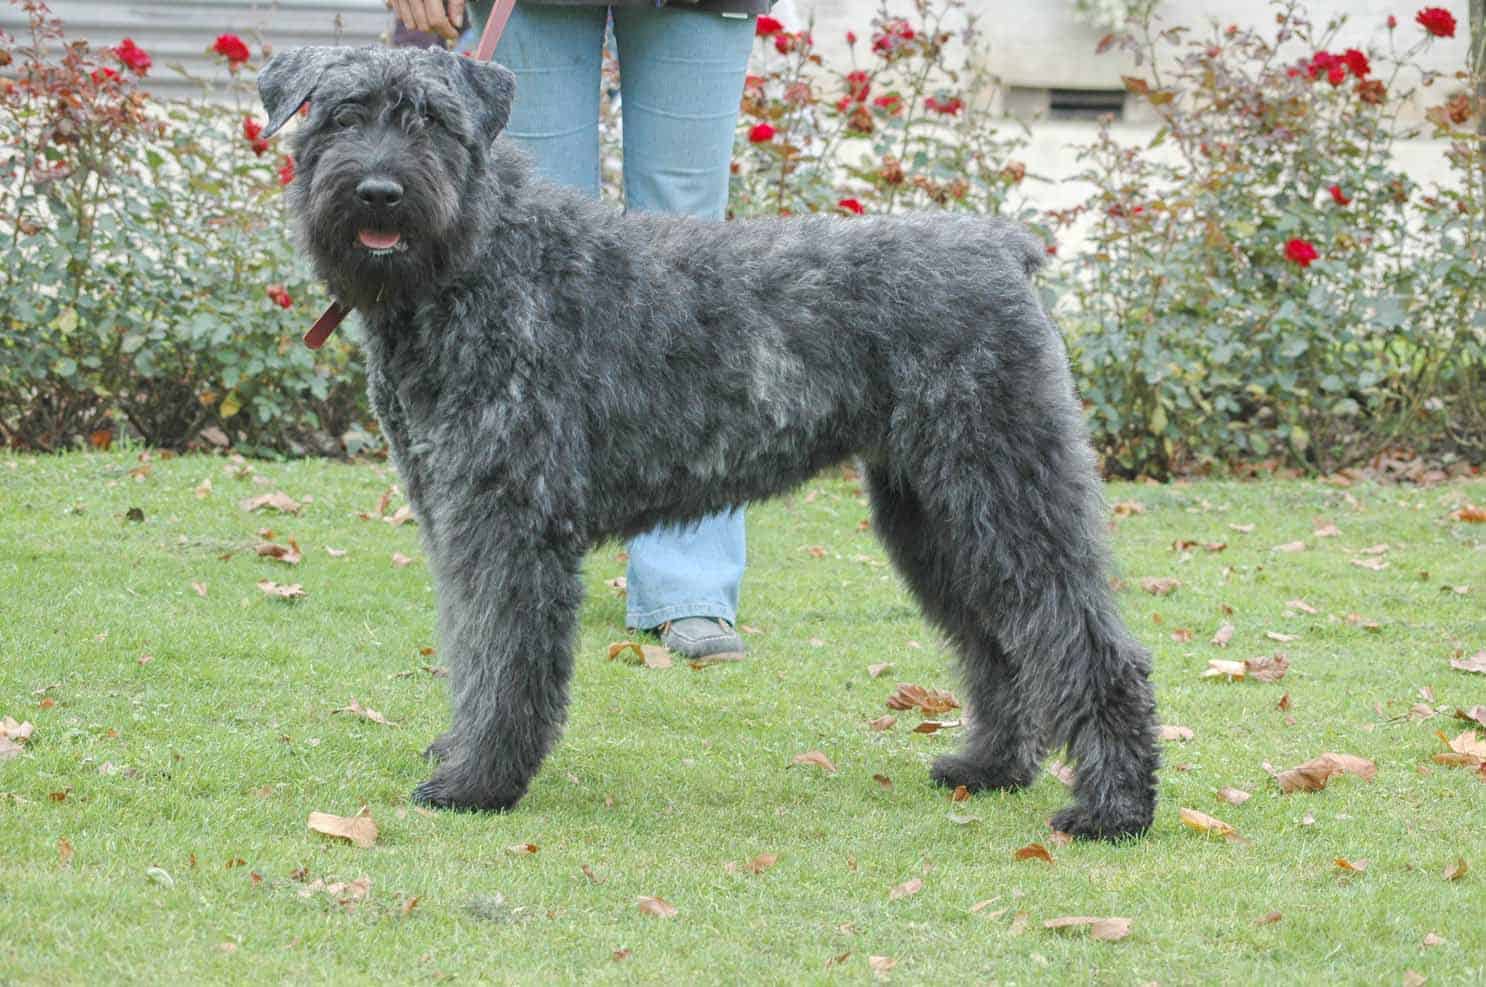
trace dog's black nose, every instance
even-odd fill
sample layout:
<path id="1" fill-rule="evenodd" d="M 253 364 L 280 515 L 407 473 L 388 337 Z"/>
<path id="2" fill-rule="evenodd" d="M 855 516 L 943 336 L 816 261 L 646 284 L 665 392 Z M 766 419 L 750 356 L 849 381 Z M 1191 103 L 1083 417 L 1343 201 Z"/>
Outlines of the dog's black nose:
<path id="1" fill-rule="evenodd" d="M 372 177 L 361 180 L 356 189 L 357 196 L 364 204 L 377 208 L 389 208 L 398 205 L 403 197 L 403 188 L 401 184 L 391 179 L 383 177 Z"/>

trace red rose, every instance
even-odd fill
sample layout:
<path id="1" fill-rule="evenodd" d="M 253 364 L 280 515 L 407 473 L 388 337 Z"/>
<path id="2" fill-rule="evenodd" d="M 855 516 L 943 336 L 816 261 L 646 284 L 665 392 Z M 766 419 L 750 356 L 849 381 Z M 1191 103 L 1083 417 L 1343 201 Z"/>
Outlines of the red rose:
<path id="1" fill-rule="evenodd" d="M 1349 48 L 1342 53 L 1341 59 L 1353 75 L 1359 79 L 1365 79 L 1370 72 L 1370 63 L 1366 54 L 1356 48 Z"/>
<path id="2" fill-rule="evenodd" d="M 240 37 L 232 34 L 223 34 L 218 36 L 211 47 L 211 51 L 226 58 L 230 67 L 234 68 L 250 59 L 250 52 L 247 46 Z"/>
<path id="3" fill-rule="evenodd" d="M 131 38 L 125 38 L 113 51 L 123 64 L 140 76 L 146 75 L 153 64 L 150 55 L 135 44 Z"/>
<path id="4" fill-rule="evenodd" d="M 1327 70 L 1327 77 L 1330 84 L 1335 88 L 1345 81 L 1347 74 L 1347 68 L 1344 63 L 1338 62 L 1331 65 Z"/>
<path id="5" fill-rule="evenodd" d="M 929 109 L 943 115 L 957 115 L 963 107 L 963 101 L 958 97 L 942 102 L 938 101 L 933 97 L 926 97 L 925 106 Z"/>
<path id="6" fill-rule="evenodd" d="M 261 136 L 263 127 L 250 115 L 244 117 L 242 130 L 244 138 L 248 141 L 255 154 L 260 156 L 270 148 L 270 143 Z"/>
<path id="7" fill-rule="evenodd" d="M 863 214 L 865 210 L 861 203 L 855 198 L 842 198 L 836 205 L 847 212 L 858 215 Z"/>
<path id="8" fill-rule="evenodd" d="M 867 72 L 860 70 L 849 72 L 846 78 L 852 100 L 858 103 L 866 101 L 870 88 L 870 79 Z"/>
<path id="9" fill-rule="evenodd" d="M 281 186 L 286 186 L 290 184 L 294 181 L 296 173 L 294 158 L 290 155 L 285 155 L 278 173 Z"/>
<path id="10" fill-rule="evenodd" d="M 916 35 L 914 29 L 903 19 L 892 19 L 882 23 L 883 31 L 873 36 L 872 51 L 886 55 L 890 55 L 905 42 L 913 40 Z"/>
<path id="11" fill-rule="evenodd" d="M 886 111 L 892 114 L 897 114 L 901 109 L 901 100 L 899 96 L 895 94 L 890 94 L 877 97 L 873 101 L 873 105 Z"/>
<path id="12" fill-rule="evenodd" d="M 847 31 L 845 37 L 846 43 L 849 45 L 854 45 L 857 40 L 857 35 L 852 31 Z"/>
<path id="13" fill-rule="evenodd" d="M 294 303 L 292 298 L 282 284 L 271 284 L 266 288 L 266 293 L 270 300 L 277 304 L 281 307 L 287 309 L 292 307 Z"/>
<path id="14" fill-rule="evenodd" d="M 1390 31 L 1397 28 L 1397 18 L 1390 14 L 1387 19 L 1386 25 Z"/>
<path id="15" fill-rule="evenodd" d="M 100 86 L 109 81 L 116 81 L 121 78 L 116 71 L 108 67 L 102 67 L 91 72 L 91 77 L 94 84 Z"/>
<path id="16" fill-rule="evenodd" d="M 782 22 L 772 16 L 762 15 L 757 18 L 756 23 L 756 36 L 761 37 L 769 37 L 783 30 L 783 26 Z"/>
<path id="17" fill-rule="evenodd" d="M 776 129 L 770 124 L 766 122 L 761 122 L 752 127 L 748 133 L 748 139 L 753 143 L 764 143 L 773 139 L 776 133 Z"/>
<path id="18" fill-rule="evenodd" d="M 1452 13 L 1443 7 L 1427 7 L 1420 10 L 1416 15 L 1415 21 L 1431 35 L 1436 37 L 1453 38 L 1456 30 L 1456 20 Z"/>
<path id="19" fill-rule="evenodd" d="M 1386 85 L 1380 80 L 1372 79 L 1357 83 L 1355 90 L 1362 101 L 1373 105 L 1379 105 L 1383 103 L 1387 95 Z"/>
<path id="20" fill-rule="evenodd" d="M 846 113 L 852 105 L 852 100 L 848 97 L 842 97 L 834 104 L 837 111 L 841 113 Z"/>
<path id="21" fill-rule="evenodd" d="M 1341 206 L 1348 206 L 1353 200 L 1346 195 L 1339 184 L 1333 184 L 1329 189 L 1330 194 L 1335 203 Z"/>
<path id="22" fill-rule="evenodd" d="M 780 54 L 787 54 L 794 49 L 796 40 L 794 36 L 786 32 L 780 32 L 774 34 L 774 46 Z"/>
<path id="23" fill-rule="evenodd" d="M 1304 239 L 1294 238 L 1285 243 L 1284 252 L 1285 257 L 1302 268 L 1306 268 L 1320 256 L 1313 245 Z"/>

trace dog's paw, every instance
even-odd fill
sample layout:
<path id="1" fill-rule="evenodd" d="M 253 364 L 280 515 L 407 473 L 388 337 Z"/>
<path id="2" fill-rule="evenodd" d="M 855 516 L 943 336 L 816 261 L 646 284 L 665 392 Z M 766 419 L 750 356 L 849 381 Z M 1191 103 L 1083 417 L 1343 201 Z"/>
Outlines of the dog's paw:
<path id="1" fill-rule="evenodd" d="M 1144 834 L 1151 826 L 1153 810 L 1136 810 L 1092 812 L 1080 805 L 1075 805 L 1058 812 L 1050 821 L 1051 828 L 1068 834 L 1078 839 L 1115 841 Z"/>
<path id="2" fill-rule="evenodd" d="M 945 755 L 936 759 L 931 768 L 931 779 L 940 786 L 951 788 L 963 786 L 971 793 L 990 790 L 1016 790 L 1029 786 L 1036 773 L 1030 770 L 1015 771 L 999 765 L 979 764 L 961 755 Z"/>
<path id="3" fill-rule="evenodd" d="M 473 791 L 457 789 L 447 781 L 436 776 L 414 789 L 411 798 L 414 803 L 433 808 L 450 809 L 460 811 L 480 811 L 503 812 L 510 810 L 518 803 L 523 793 L 504 795 L 486 791 Z"/>

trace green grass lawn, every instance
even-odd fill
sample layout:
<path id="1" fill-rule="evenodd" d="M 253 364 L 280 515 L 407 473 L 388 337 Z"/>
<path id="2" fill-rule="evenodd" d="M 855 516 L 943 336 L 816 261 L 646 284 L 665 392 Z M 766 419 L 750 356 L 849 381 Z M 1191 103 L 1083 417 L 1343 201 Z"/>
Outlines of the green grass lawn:
<path id="1" fill-rule="evenodd" d="M 750 514 L 750 568 L 744 594 L 749 660 L 735 665 L 648 669 L 605 659 L 608 644 L 625 639 L 619 546 L 592 555 L 569 728 L 524 801 L 507 816 L 414 811 L 406 796 L 428 772 L 418 753 L 447 723 L 446 681 L 434 676 L 433 598 L 415 527 L 360 519 L 394 480 L 385 469 L 314 462 L 256 464 L 240 479 L 223 458 L 153 459 L 122 453 L 0 459 L 0 715 L 35 724 L 23 754 L 0 762 L 0 983 L 373 981 L 759 983 L 889 980 L 902 983 L 1402 983 L 1410 970 L 1439 985 L 1486 981 L 1486 786 L 1478 772 L 1431 761 L 1466 725 L 1453 712 L 1486 702 L 1486 676 L 1451 669 L 1450 660 L 1486 649 L 1486 527 L 1449 518 L 1466 501 L 1486 505 L 1486 481 L 1421 489 L 1284 482 L 1112 487 L 1108 499 L 1145 508 L 1116 522 L 1127 619 L 1154 651 L 1161 719 L 1194 735 L 1166 745 L 1156 826 L 1146 839 L 1122 845 L 1052 845 L 1045 821 L 1068 797 L 1050 774 L 1025 792 L 954 802 L 927 782 L 929 760 L 957 744 L 956 730 L 918 735 L 914 712 L 883 733 L 869 729 L 898 681 L 953 689 L 946 655 L 861 525 L 868 512 L 857 484 L 837 472 Z M 1327 750 L 1371 758 L 1377 778 L 1338 777 L 1322 792 L 1282 795 L 1263 767 L 1290 768 Z M 366 804 L 381 832 L 369 850 L 307 832 L 311 811 L 350 815 Z M 1281 651 L 1292 664 L 1279 683 L 1202 679 L 1209 658 L 1246 659 Z M 1128 917 L 1132 931 L 1118 943 L 1042 927 L 1061 915 Z M 1180 824 L 1180 806 L 1207 812 L 1236 827 L 1245 843 L 1206 837 Z M 298 517 L 244 511 L 239 501 L 279 490 L 305 503 Z M 295 567 L 255 555 L 261 527 L 304 552 Z M 302 584 L 306 598 L 275 601 L 256 588 L 260 579 Z M 364 878 L 371 888 L 360 901 L 324 886 Z M 1032 841 L 1048 844 L 1054 863 L 1012 857 Z M 642 914 L 641 896 L 664 897 L 675 917 Z M 356 700 L 396 725 L 334 712 Z M 1181 581 L 1169 596 L 1142 591 L 1147 576 Z M 790 761 L 818 749 L 838 773 Z M 1253 793 L 1237 807 L 1217 798 L 1224 785 Z M 1234 626 L 1227 649 L 1209 643 L 1224 621 Z M 1473 869 L 1454 881 L 1443 874 L 1460 857 Z M 745 865 L 762 853 L 778 861 L 758 874 Z M 1338 869 L 1336 858 L 1368 862 L 1361 874 Z M 889 896 L 915 878 L 917 894 Z M 874 974 L 871 956 L 896 964 Z"/>

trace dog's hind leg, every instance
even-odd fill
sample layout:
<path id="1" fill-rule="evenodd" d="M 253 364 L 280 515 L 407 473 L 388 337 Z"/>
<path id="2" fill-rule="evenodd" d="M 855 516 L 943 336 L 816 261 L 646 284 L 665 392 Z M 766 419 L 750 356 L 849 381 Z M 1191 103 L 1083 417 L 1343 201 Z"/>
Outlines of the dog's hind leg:
<path id="1" fill-rule="evenodd" d="M 968 586 L 953 564 L 955 559 L 945 540 L 954 527 L 932 523 L 908 481 L 885 465 L 872 465 L 867 472 L 875 529 L 897 568 L 932 623 L 939 626 L 959 655 L 968 709 L 973 711 L 967 737 L 960 753 L 937 758 L 932 770 L 934 781 L 949 787 L 964 785 L 969 791 L 1022 788 L 1034 779 L 1043 754 L 1036 723 L 1022 695 L 1015 664 L 978 616 L 968 612 L 962 598 Z"/>
<path id="2" fill-rule="evenodd" d="M 440 645 L 448 661 L 453 699 L 452 729 L 435 741 L 428 752 L 441 760 L 434 776 L 414 790 L 414 800 L 432 806 L 505 811 L 517 803 L 560 733 L 566 707 L 577 609 L 581 600 L 580 553 L 548 548 L 519 549 L 503 543 L 499 524 L 480 529 L 465 526 L 463 543 L 444 543 L 436 575 L 440 609 Z"/>
<path id="3" fill-rule="evenodd" d="M 951 374 L 914 431 L 904 431 L 900 455 L 949 559 L 945 598 L 960 609 L 959 623 L 978 621 L 1007 657 L 1016 698 L 1032 714 L 1036 747 L 1067 745 L 1076 766 L 1075 805 L 1054 816 L 1053 825 L 1078 837 L 1115 838 L 1144 831 L 1153 821 L 1157 756 L 1149 655 L 1124 626 L 1109 583 L 1100 485 L 1061 348 L 1039 343 L 1034 326 L 1008 341 L 998 363 L 956 380 Z M 968 786 L 978 772 L 1004 771 L 1003 755 L 972 727 L 970 745 L 935 775 Z M 995 681 L 996 667 L 971 649 L 966 652 L 973 723 L 998 714 L 997 692 L 981 684 Z M 975 707 L 990 697 L 990 712 Z"/>

